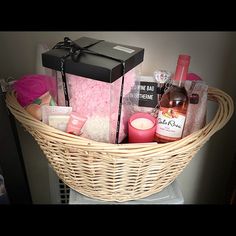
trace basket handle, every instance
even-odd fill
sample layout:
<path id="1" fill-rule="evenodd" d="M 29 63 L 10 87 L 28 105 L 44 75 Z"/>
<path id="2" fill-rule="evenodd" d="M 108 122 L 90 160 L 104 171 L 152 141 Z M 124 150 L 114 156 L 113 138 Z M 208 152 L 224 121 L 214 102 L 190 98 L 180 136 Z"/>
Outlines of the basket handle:
<path id="1" fill-rule="evenodd" d="M 234 104 L 232 99 L 228 94 L 221 90 L 213 87 L 209 87 L 208 92 L 208 100 L 217 102 L 219 106 L 218 109 L 218 110 L 213 119 L 207 126 L 211 130 L 208 135 L 212 136 L 214 133 L 221 129 L 225 126 L 232 116 L 234 111 Z M 211 127 L 214 126 L 214 128 Z"/>

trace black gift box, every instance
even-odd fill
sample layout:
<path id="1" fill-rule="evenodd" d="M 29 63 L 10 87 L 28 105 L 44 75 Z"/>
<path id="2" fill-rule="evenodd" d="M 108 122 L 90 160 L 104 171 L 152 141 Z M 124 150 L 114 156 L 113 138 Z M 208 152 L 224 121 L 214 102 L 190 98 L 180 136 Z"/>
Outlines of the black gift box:
<path id="1" fill-rule="evenodd" d="M 123 75 L 123 68 L 121 62 L 112 59 L 97 55 L 89 54 L 83 51 L 79 56 L 78 61 L 73 61 L 70 55 L 65 60 L 64 64 L 66 73 L 77 75 L 89 78 L 96 80 L 112 83 Z M 144 53 L 144 49 L 136 47 L 124 45 L 106 41 L 85 37 L 81 37 L 73 42 L 83 48 L 87 47 L 90 51 L 121 60 L 125 63 L 125 73 L 132 69 L 143 61 Z M 61 58 L 67 54 L 68 54 L 68 50 L 64 49 L 52 49 L 42 54 L 42 62 L 43 66 L 54 70 L 61 71 Z M 94 43 L 98 43 L 94 45 Z"/>

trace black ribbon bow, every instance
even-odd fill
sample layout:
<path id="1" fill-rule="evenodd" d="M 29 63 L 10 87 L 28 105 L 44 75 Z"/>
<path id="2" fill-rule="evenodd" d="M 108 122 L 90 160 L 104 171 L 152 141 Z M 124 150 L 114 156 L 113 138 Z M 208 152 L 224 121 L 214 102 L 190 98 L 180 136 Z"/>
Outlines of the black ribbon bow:
<path id="1" fill-rule="evenodd" d="M 125 67 L 125 63 L 123 60 L 119 59 L 106 55 L 89 50 L 89 46 L 90 47 L 103 41 L 105 40 L 100 40 L 96 42 L 85 47 L 82 47 L 77 44 L 69 38 L 65 36 L 64 40 L 65 41 L 59 42 L 52 48 L 55 49 L 64 49 L 68 51 L 68 53 L 62 57 L 61 56 L 60 62 L 61 60 L 61 71 L 63 86 L 64 93 L 66 106 L 69 106 L 69 101 L 68 90 L 66 81 L 65 68 L 65 59 L 70 56 L 71 58 L 74 62 L 78 62 L 80 55 L 83 53 L 91 54 L 103 57 L 117 61 L 121 63 L 122 67 L 122 76 L 121 87 L 119 104 L 118 113 L 117 125 L 116 132 L 116 138 L 115 143 L 118 143 L 120 126 L 121 115 L 122 107 L 123 90 L 124 84 Z"/>

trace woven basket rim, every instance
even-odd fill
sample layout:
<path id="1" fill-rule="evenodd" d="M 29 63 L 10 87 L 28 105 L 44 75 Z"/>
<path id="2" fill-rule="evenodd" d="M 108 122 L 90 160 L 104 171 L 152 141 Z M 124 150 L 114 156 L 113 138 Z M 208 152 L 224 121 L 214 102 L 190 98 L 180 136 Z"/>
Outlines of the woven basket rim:
<path id="1" fill-rule="evenodd" d="M 75 141 L 75 144 L 79 144 L 83 146 L 93 147 L 94 146 L 98 147 L 111 149 L 110 152 L 114 148 L 122 150 L 125 149 L 126 151 L 130 149 L 139 149 L 143 150 L 153 148 L 159 148 L 163 147 L 165 148 L 169 148 L 173 147 L 173 144 L 179 145 L 184 143 L 188 140 L 198 136 L 201 132 L 206 132 L 205 138 L 207 139 L 224 126 L 228 121 L 231 117 L 234 111 L 234 107 L 232 98 L 227 94 L 221 90 L 213 87 L 209 87 L 208 91 L 209 93 L 208 100 L 216 101 L 217 102 L 223 106 L 219 106 L 218 110 L 228 104 L 228 111 L 224 112 L 226 116 L 225 115 L 224 119 L 219 120 L 216 113 L 212 121 L 207 124 L 201 129 L 177 141 L 166 143 L 159 144 L 157 143 L 125 143 L 117 144 L 107 143 L 101 142 L 70 134 L 64 132 L 54 128 L 38 120 L 28 113 L 18 102 L 15 95 L 15 91 L 8 92 L 6 98 L 6 102 L 8 107 L 15 116 L 18 111 L 22 113 L 24 118 L 29 121 L 33 124 L 36 124 L 38 128 L 42 128 L 42 130 L 47 130 L 47 131 L 60 136 L 63 135 L 63 139 L 69 138 L 70 142 L 73 140 Z M 221 97 L 215 97 L 214 93 L 219 93 L 224 99 Z M 218 121 L 214 125 L 214 121 Z M 61 140 L 61 137 L 57 139 Z"/>

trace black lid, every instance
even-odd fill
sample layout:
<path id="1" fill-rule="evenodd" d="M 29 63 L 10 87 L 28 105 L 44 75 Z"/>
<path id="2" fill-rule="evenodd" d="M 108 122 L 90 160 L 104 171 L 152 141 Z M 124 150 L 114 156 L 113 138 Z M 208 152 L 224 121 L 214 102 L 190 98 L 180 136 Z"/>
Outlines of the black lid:
<path id="1" fill-rule="evenodd" d="M 104 57 L 96 55 L 85 53 L 81 53 L 77 62 L 74 62 L 70 56 L 65 59 L 65 72 L 71 74 L 77 75 L 105 82 L 112 83 L 123 75 L 122 64 L 118 61 Z M 86 47 L 91 51 L 121 60 L 125 62 L 125 73 L 132 69 L 143 61 L 144 53 L 144 49 L 132 46 L 129 46 L 111 42 L 86 37 L 82 37 L 77 40 L 73 41 L 81 47 Z M 68 50 L 62 49 L 52 49 L 42 54 L 42 62 L 43 66 L 59 71 L 61 70 L 61 65 L 60 58 L 68 54 Z"/>

